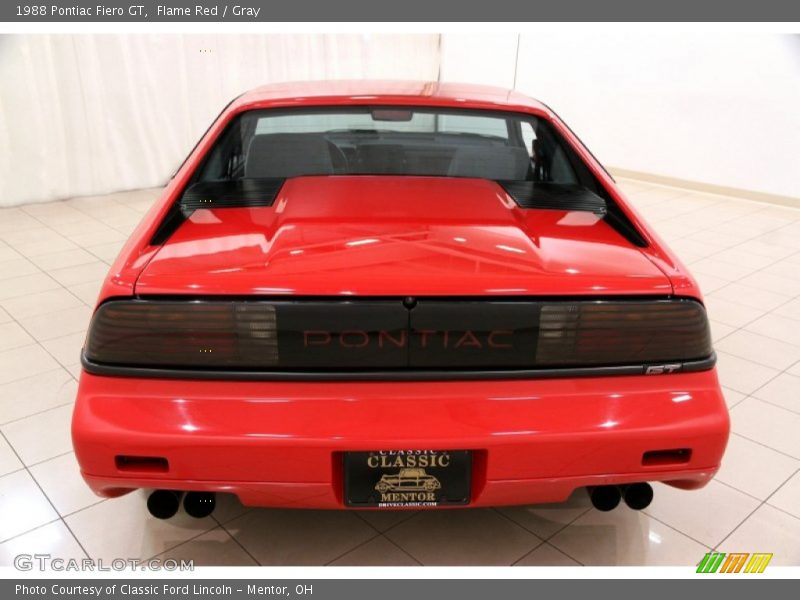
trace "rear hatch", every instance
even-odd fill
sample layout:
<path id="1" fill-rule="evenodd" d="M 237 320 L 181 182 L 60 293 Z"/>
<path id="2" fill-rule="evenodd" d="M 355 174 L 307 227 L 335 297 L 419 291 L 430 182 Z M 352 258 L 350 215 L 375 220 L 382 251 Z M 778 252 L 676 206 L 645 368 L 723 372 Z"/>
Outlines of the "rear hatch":
<path id="1" fill-rule="evenodd" d="M 271 207 L 196 209 L 158 251 L 140 275 L 136 285 L 137 295 L 250 296 L 366 296 L 370 297 L 581 296 L 669 295 L 672 289 L 669 279 L 640 251 L 599 216 L 591 212 L 520 208 L 498 183 L 489 180 L 427 177 L 351 176 L 299 177 L 286 181 Z"/>

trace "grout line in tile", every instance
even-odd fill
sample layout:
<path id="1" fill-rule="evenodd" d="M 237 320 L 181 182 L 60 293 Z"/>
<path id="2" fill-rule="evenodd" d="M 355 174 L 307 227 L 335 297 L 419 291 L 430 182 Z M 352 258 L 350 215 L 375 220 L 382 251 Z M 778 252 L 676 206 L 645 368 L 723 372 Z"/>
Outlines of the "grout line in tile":
<path id="1" fill-rule="evenodd" d="M 786 411 L 796 414 L 800 415 L 800 409 L 796 409 L 788 408 L 785 406 L 776 403 L 769 400 L 765 400 L 761 398 L 755 396 L 751 394 L 752 395 L 748 396 L 748 397 L 773 406 L 777 408 L 780 408 Z M 785 373 L 782 372 L 776 376 L 776 378 Z M 792 457 L 799 460 L 797 457 Z"/>
<path id="2" fill-rule="evenodd" d="M 184 540 L 177 544 L 161 550 L 155 554 L 149 556 L 144 560 L 148 561 L 153 559 L 159 555 L 176 549 L 190 542 L 195 540 L 204 535 L 219 528 L 223 530 L 230 537 L 235 540 L 231 534 L 220 525 L 217 523 L 217 524 L 194 535 L 189 538 Z M 213 518 L 212 516 L 212 521 L 216 522 Z"/>
<path id="3" fill-rule="evenodd" d="M 769 507 L 778 511 L 796 520 L 800 521 L 800 517 L 794 514 L 789 512 L 782 508 L 775 505 L 771 504 L 767 501 L 763 503 L 769 506 Z"/>
<path id="4" fill-rule="evenodd" d="M 50 523 L 55 522 L 60 520 L 61 522 L 73 538 L 87 558 L 91 558 L 83 545 L 61 515 L 57 508 L 40 484 L 30 471 L 28 467 L 24 465 L 24 468 L 30 478 L 50 505 L 56 515 L 58 515 L 58 519 L 50 521 Z M 8 439 L 2 431 L 0 431 L 0 437 L 6 442 L 20 462 L 24 464 L 21 457 Z M 27 533 L 33 530 L 32 529 L 22 533 Z"/>
<path id="5" fill-rule="evenodd" d="M 102 498 L 98 501 L 90 505 L 85 506 L 70 512 L 64 515 L 64 518 L 72 516 L 87 510 L 92 507 L 108 501 L 114 498 Z"/>
<path id="6" fill-rule="evenodd" d="M 720 480 L 715 477 L 714 481 L 730 489 L 743 494 L 759 502 L 762 502 L 762 499 L 752 494 L 733 485 Z"/>
<path id="7" fill-rule="evenodd" d="M 25 467 L 23 463 L 22 466 L 15 468 L 0 475 L 0 478 L 6 477 L 6 476 L 18 473 L 25 470 Z"/>
<path id="8" fill-rule="evenodd" d="M 220 522 L 212 513 L 212 519 L 216 521 L 219 525 L 234 541 L 258 566 L 264 566 L 241 542 L 236 536 L 232 534 L 226 526 L 226 524 L 231 522 L 237 518 L 241 517 L 247 514 L 252 511 L 248 511 L 240 515 L 224 522 Z"/>
<path id="9" fill-rule="evenodd" d="M 529 550 L 525 551 L 515 560 L 514 560 L 505 566 L 514 566 L 518 562 L 537 548 L 541 547 L 542 545 L 547 544 L 545 540 L 538 536 L 533 536 L 538 540 L 534 547 Z"/>
<path id="10" fill-rule="evenodd" d="M 510 566 L 515 566 L 521 561 L 528 556 L 541 547 L 547 544 L 546 540 L 539 538 L 540 542 L 533 547 L 533 548 L 526 552 L 520 557 L 508 565 Z"/>
<path id="11" fill-rule="evenodd" d="M 7 542 L 18 538 L 38 530 L 46 526 L 51 525 L 60 521 L 63 521 L 63 519 L 59 517 L 48 521 L 30 529 L 16 534 L 7 538 L 0 539 L 0 545 Z"/>
<path id="12" fill-rule="evenodd" d="M 529 529 L 520 523 L 503 513 L 500 509 L 501 508 L 492 506 L 488 508 L 500 517 L 504 519 L 515 526 L 532 535 L 538 539 L 544 541 L 545 539 L 540 535 Z"/>
<path id="13" fill-rule="evenodd" d="M 730 223 L 745 216 L 757 213 L 762 211 L 751 211 L 753 212 L 737 214 L 729 218 L 724 219 L 706 227 L 702 227 L 696 230 L 691 230 L 684 234 L 675 239 L 684 239 L 689 236 L 704 232 L 712 231 L 720 226 Z M 722 204 L 725 200 L 700 207 L 694 210 L 676 215 L 682 218 L 689 217 L 695 212 Z M 736 247 L 772 231 L 771 229 L 766 231 L 761 231 L 756 235 L 749 238 L 733 246 L 729 246 L 712 254 L 717 254 L 726 250 Z M 783 225 L 779 226 L 781 228 L 785 226 L 791 225 L 795 222 L 790 222 Z M 654 222 L 652 227 L 658 230 L 658 223 Z M 652 222 L 644 214 L 646 222 Z"/>
<path id="14" fill-rule="evenodd" d="M 748 399 L 752 399 L 760 402 L 764 402 L 776 408 L 792 414 L 799 414 L 780 405 L 764 401 L 754 396 L 754 394 L 785 373 L 797 363 L 794 364 L 777 373 L 741 400 L 733 407 L 729 408 L 729 413 L 738 406 Z M 778 449 L 753 439 L 738 432 L 731 431 L 731 433 L 758 444 L 769 449 L 796 460 L 800 460 L 800 457 L 794 456 Z"/>
<path id="15" fill-rule="evenodd" d="M 73 380 L 77 381 L 77 380 L 68 367 L 73 365 L 65 365 L 38 340 L 35 337 L 32 332 L 25 327 L 15 316 L 9 313 L 13 321 L 29 335 L 39 347 L 43 350 L 72 377 Z M 59 286 L 59 288 L 66 291 L 79 301 L 82 305 L 87 306 L 87 304 L 70 290 L 57 281 L 51 274 L 45 271 L 41 271 Z M 22 376 L 22 378 L 11 380 L 4 383 L 12 383 L 26 378 Z M 42 315 L 36 315 L 38 316 L 42 316 L 55 313 L 42 313 Z M 53 311 L 57 313 L 59 311 Z"/>
<path id="16" fill-rule="evenodd" d="M 662 520 L 657 518 L 651 514 L 646 512 L 646 510 L 640 511 L 645 514 L 650 518 L 657 522 L 687 538 L 707 549 L 711 549 L 713 547 L 708 544 L 681 530 L 667 523 Z"/>
<path id="17" fill-rule="evenodd" d="M 649 518 L 657 522 L 687 538 L 699 544 L 705 548 L 712 548 L 709 545 L 701 541 L 689 534 L 666 522 L 652 515 L 646 508 L 638 511 L 645 515 Z M 626 509 L 628 507 L 623 507 Z"/>
<path id="18" fill-rule="evenodd" d="M 382 534 L 380 535 L 395 547 L 408 556 L 415 562 L 420 566 L 424 566 L 424 563 L 390 538 Z"/>
<path id="19" fill-rule="evenodd" d="M 729 538 L 748 520 L 763 506 L 768 503 L 769 499 L 773 496 L 790 480 L 800 471 L 800 469 L 797 469 L 778 486 L 768 497 L 763 500 L 740 522 L 719 542 L 713 547 L 713 551 L 718 548 Z M 800 520 L 795 516 L 785 511 L 781 511 L 796 519 Z"/>
<path id="20" fill-rule="evenodd" d="M 63 519 L 65 519 L 82 511 L 99 505 L 113 499 L 111 498 L 97 497 L 97 499 L 91 503 L 78 509 L 65 513 L 61 515 Z"/>
<path id="21" fill-rule="evenodd" d="M 54 406 L 17 418 L 4 422 L 0 424 L 0 428 L 4 427 L 9 424 L 15 423 L 22 420 L 38 415 L 39 415 L 59 409 L 72 404 L 75 402 L 69 401 L 58 405 Z M 22 379 L 9 382 L 7 383 L 13 383 Z"/>
<path id="22" fill-rule="evenodd" d="M 572 519 L 549 535 L 544 537 L 538 534 L 510 518 L 501 511 L 494 508 L 498 514 L 511 521 L 528 532 L 534 535 L 538 538 L 542 540 L 542 544 L 549 543 L 550 540 L 573 524 L 582 517 L 592 510 L 591 505 Z M 582 563 L 562 550 L 555 548 L 561 553 L 582 565 Z M 517 560 L 518 562 L 524 558 L 524 556 Z M 536 549 L 535 547 L 528 554 Z"/>
<path id="23" fill-rule="evenodd" d="M 724 382 L 720 382 L 721 387 L 726 387 L 741 394 L 747 396 L 735 404 L 737 405 L 751 397 L 760 401 L 762 400 L 753 396 L 753 395 L 781 375 L 786 373 L 800 362 L 799 360 L 780 370 L 772 377 L 755 389 L 748 393 L 743 392 L 734 388 L 729 385 L 726 386 Z M 741 326 L 728 333 L 729 335 L 745 329 L 749 325 L 765 316 L 773 313 L 774 311 L 795 300 L 795 296 L 782 304 L 777 306 L 773 309 L 762 314 Z M 761 366 L 766 366 L 751 360 L 731 354 L 731 356 L 735 356 L 740 359 Z M 769 336 L 762 336 L 775 341 L 779 341 L 783 343 L 788 343 L 783 340 L 778 340 Z M 735 407 L 729 407 L 729 412 Z M 783 408 L 792 412 L 791 410 L 778 406 L 778 408 Z M 793 346 L 797 345 L 789 343 Z"/>
<path id="24" fill-rule="evenodd" d="M 54 406 L 19 417 L 0 423 L 0 428 L 5 426 L 34 416 L 43 414 L 54 410 L 60 408 L 70 405 L 74 403 L 73 401 L 69 401 L 58 405 Z M 13 383 L 21 380 L 15 380 L 8 383 Z M 74 382 L 75 378 L 70 374 Z"/>
<path id="25" fill-rule="evenodd" d="M 362 511 L 358 510 L 354 510 L 353 513 L 360 519 L 376 531 L 381 534 L 383 534 L 408 521 L 419 514 L 420 514 L 420 511 L 409 510 L 403 512 L 407 512 L 408 514 L 400 520 L 384 530 L 380 529 L 373 524 L 362 516 Z"/>
<path id="26" fill-rule="evenodd" d="M 47 271 L 43 269 L 38 269 L 43 273 L 64 289 L 74 297 L 80 302 L 86 306 L 88 304 L 85 302 L 65 286 L 64 286 L 57 280 Z M 39 222 L 43 226 L 48 228 L 60 235 L 62 235 L 58 231 L 42 221 L 37 217 L 33 215 L 30 215 L 33 219 Z M 40 268 L 35 263 L 31 263 L 38 268 Z"/>
<path id="27" fill-rule="evenodd" d="M 49 457 L 45 459 L 34 462 L 26 466 L 31 468 L 61 457 L 65 456 L 74 452 L 74 450 L 68 450 L 70 451 L 63 452 Z"/>
<path id="28" fill-rule="evenodd" d="M 788 373 L 788 370 L 792 368 L 800 362 L 799 360 L 779 371 L 773 376 L 748 394 L 746 394 L 746 398 L 742 399 L 742 402 L 747 399 L 751 398 L 760 402 L 766 402 L 755 396 L 756 393 L 763 389 L 773 381 L 782 375 Z M 771 405 L 790 413 L 797 414 L 793 411 L 781 406 L 770 403 Z M 799 457 L 792 457 L 797 459 Z M 746 358 L 741 360 L 747 360 Z M 753 362 L 752 360 L 747 362 Z M 738 393 L 744 393 L 743 391 Z"/>
<path id="29" fill-rule="evenodd" d="M 240 547 L 245 554 L 251 558 L 256 565 L 263 566 L 258 559 L 242 544 L 240 540 L 235 537 L 226 527 L 215 518 L 212 513 L 212 518 L 218 523 L 220 528 L 232 539 L 234 543 Z"/>
<path id="30" fill-rule="evenodd" d="M 512 566 L 517 566 L 519 562 L 537 550 L 542 547 L 548 547 L 554 550 L 560 554 L 575 562 L 580 566 L 586 566 L 585 564 L 576 558 L 570 555 L 564 551 L 550 543 L 549 541 L 545 540 L 538 546 L 512 564 Z"/>
<path id="31" fill-rule="evenodd" d="M 543 541 L 549 540 L 562 531 L 588 512 L 593 507 L 588 507 L 582 512 L 551 534 L 544 537 L 511 518 L 496 507 L 492 507 L 493 510 L 502 517 L 521 528 L 527 532 L 530 533 Z M 541 507 L 546 505 L 537 505 Z"/>
<path id="32" fill-rule="evenodd" d="M 546 541 L 545 544 L 550 547 L 567 557 L 573 560 L 581 566 L 585 566 L 585 563 L 584 563 L 576 558 L 568 554 L 564 551 L 558 548 L 553 545 L 548 541 Z"/>
<path id="33" fill-rule="evenodd" d="M 741 438 L 768 449 L 773 451 L 786 457 L 792 459 L 796 461 L 800 461 L 800 458 L 791 455 L 787 453 L 777 449 L 771 447 L 757 440 L 752 439 L 738 432 L 731 431 L 731 435 L 735 435 Z M 746 396 L 741 402 L 752 397 L 750 396 Z M 752 398 L 759 401 L 761 401 L 757 398 Z"/>
<path id="34" fill-rule="evenodd" d="M 34 338 L 36 344 L 54 360 L 62 369 L 68 373 L 73 380 L 78 381 L 69 368 L 70 365 L 65 365 L 39 341 Z M 26 333 L 32 337 L 34 337 L 32 333 L 27 329 L 25 328 L 23 324 L 16 320 L 16 318 L 12 316 L 12 318 Z M 21 378 L 5 382 L 8 383 L 12 383 L 28 377 L 21 377 Z"/>
<path id="35" fill-rule="evenodd" d="M 723 225 L 731 223 L 736 220 L 743 217 L 753 215 L 767 209 L 764 209 L 736 215 L 713 224 L 699 229 L 690 231 L 675 239 L 684 239 L 691 235 L 706 232 L 712 232 L 717 228 Z M 780 229 L 794 225 L 798 221 L 791 221 L 770 229 L 760 231 L 755 235 L 747 238 L 738 243 L 713 253 L 703 258 L 707 258 L 725 251 L 742 245 L 766 234 L 775 232 Z M 715 204 L 702 207 L 696 210 L 701 210 L 710 206 L 715 206 L 720 203 Z M 690 213 L 685 213 L 680 216 L 690 216 Z M 794 252 L 787 256 L 793 256 L 798 252 Z M 657 230 L 657 223 L 653 226 Z M 780 246 L 787 248 L 787 246 Z"/>
<path id="36" fill-rule="evenodd" d="M 382 533 L 377 533 L 364 541 L 355 545 L 344 552 L 329 560 L 324 563 L 323 562 L 323 566 L 328 566 L 332 563 L 353 551 L 357 549 L 378 538 L 382 537 Z"/>

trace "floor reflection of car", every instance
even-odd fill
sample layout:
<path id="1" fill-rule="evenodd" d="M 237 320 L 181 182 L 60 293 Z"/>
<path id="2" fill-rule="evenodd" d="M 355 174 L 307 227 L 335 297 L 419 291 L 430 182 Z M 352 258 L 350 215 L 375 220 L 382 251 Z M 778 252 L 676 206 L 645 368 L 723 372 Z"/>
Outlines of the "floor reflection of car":
<path id="1" fill-rule="evenodd" d="M 384 474 L 379 482 L 376 484 L 375 489 L 380 492 L 395 491 L 433 491 L 442 487 L 437 478 L 426 473 L 424 469 L 420 468 L 403 468 L 396 474 Z"/>

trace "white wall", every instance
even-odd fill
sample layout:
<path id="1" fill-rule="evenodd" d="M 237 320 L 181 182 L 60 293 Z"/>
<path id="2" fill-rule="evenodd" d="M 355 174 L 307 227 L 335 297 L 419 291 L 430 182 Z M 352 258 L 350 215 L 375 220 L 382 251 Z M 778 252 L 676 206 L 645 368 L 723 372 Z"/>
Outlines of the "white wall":
<path id="1" fill-rule="evenodd" d="M 28 35 L 24 36 L 0 36 L 0 206 L 95 194 L 163 184 L 228 101 L 247 89 L 275 81 L 361 78 L 436 79 L 439 66 L 439 35 L 258 35 Z"/>
<path id="2" fill-rule="evenodd" d="M 605 165 L 690 180 L 800 198 L 800 36 L 753 34 L 668 34 L 580 33 L 564 28 L 554 33 L 534 32 L 522 35 L 372 35 L 48 35 L 0 36 L 0 206 L 108 192 L 162 184 L 228 100 L 244 90 L 265 83 L 284 80 L 340 78 L 437 79 L 476 82 L 517 88 L 548 103 L 564 118 Z"/>
<path id="3" fill-rule="evenodd" d="M 730 34 L 576 33 L 564 28 L 556 33 L 539 32 L 521 35 L 515 87 L 549 104 L 573 129 L 605 165 L 695 181 L 800 198 L 800 35 Z M 442 78 L 513 86 L 514 73 L 506 67 L 515 61 L 516 36 L 445 35 L 443 41 Z"/>
<path id="4" fill-rule="evenodd" d="M 511 89 L 514 85 L 517 46 L 520 35 L 496 34 L 476 35 L 466 34 L 444 34 L 442 38 L 441 67 L 440 73 L 442 81 L 478 83 Z"/>

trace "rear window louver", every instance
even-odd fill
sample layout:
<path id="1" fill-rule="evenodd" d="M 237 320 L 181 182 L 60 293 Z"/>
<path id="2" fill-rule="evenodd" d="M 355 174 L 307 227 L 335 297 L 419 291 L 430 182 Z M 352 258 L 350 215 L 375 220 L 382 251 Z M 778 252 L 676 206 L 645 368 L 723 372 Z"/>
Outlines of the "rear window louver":
<path id="1" fill-rule="evenodd" d="M 605 200 L 582 186 L 578 185 L 544 183 L 528 181 L 497 181 L 520 207 L 527 209 L 550 209 L 570 211 L 582 211 L 591 212 L 602 216 L 606 214 L 607 209 Z"/>
<path id="2" fill-rule="evenodd" d="M 559 184 L 524 181 L 497 181 L 521 209 L 548 209 L 568 211 L 583 211 L 593 213 L 601 217 L 615 230 L 627 240 L 637 247 L 648 247 L 647 241 L 613 201 L 608 201 L 584 187 L 579 185 L 569 184 Z"/>
<path id="3" fill-rule="evenodd" d="M 202 209 L 236 208 L 243 207 L 271 207 L 286 179 L 282 178 L 246 178 L 244 179 L 219 181 L 199 182 L 192 185 L 184 192 L 178 203 L 172 206 L 152 237 L 150 243 L 156 246 L 165 243 L 171 236 L 194 211 Z"/>
<path id="4" fill-rule="evenodd" d="M 190 213 L 199 209 L 253 207 L 265 207 L 272 206 L 285 180 L 281 178 L 244 178 L 239 180 L 200 182 L 195 184 L 188 188 L 181 198 L 180 203 L 181 210 L 185 213 Z"/>

